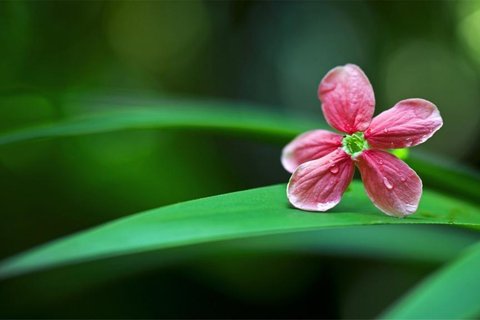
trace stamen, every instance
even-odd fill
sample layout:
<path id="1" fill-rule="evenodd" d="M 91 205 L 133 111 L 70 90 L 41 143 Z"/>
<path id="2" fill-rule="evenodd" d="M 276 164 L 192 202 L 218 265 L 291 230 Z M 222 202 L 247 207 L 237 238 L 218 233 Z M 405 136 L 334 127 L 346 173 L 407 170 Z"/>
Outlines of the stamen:
<path id="1" fill-rule="evenodd" d="M 364 133 L 362 132 L 356 132 L 351 135 L 347 135 L 342 139 L 343 150 L 348 154 L 354 159 L 360 155 L 364 150 L 368 150 L 369 148 L 368 143 L 364 137 Z"/>

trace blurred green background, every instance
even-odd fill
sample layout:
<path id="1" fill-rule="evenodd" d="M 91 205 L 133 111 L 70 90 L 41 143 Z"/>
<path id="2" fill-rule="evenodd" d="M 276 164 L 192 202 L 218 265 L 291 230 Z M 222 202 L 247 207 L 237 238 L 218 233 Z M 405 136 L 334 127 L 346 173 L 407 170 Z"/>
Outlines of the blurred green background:
<path id="1" fill-rule="evenodd" d="M 0 126 L 1 132 L 79 115 L 125 107 L 152 106 L 167 100 L 244 102 L 262 106 L 280 114 L 317 119 L 320 125 L 324 123 L 316 95 L 317 85 L 326 72 L 337 65 L 354 62 L 364 69 L 376 91 L 377 113 L 406 98 L 419 97 L 433 101 L 441 111 L 445 125 L 427 144 L 416 149 L 480 168 L 480 1 L 364 2 L 138 1 L 1 1 L 0 6 Z M 279 159 L 282 146 L 219 136 L 209 132 L 139 130 L 39 141 L 4 146 L 0 149 L 0 259 L 52 239 L 132 213 L 180 201 L 288 181 L 289 175 L 282 169 Z M 213 250 L 145 271 L 104 281 L 92 287 L 62 292 L 63 284 L 96 272 L 96 264 L 53 272 L 39 280 L 32 276 L 0 286 L 0 317 L 372 317 L 426 274 L 439 266 L 435 262 L 416 263 L 339 256 L 331 253 L 317 254 L 285 251 Z M 44 291 L 56 291 L 51 297 Z"/>

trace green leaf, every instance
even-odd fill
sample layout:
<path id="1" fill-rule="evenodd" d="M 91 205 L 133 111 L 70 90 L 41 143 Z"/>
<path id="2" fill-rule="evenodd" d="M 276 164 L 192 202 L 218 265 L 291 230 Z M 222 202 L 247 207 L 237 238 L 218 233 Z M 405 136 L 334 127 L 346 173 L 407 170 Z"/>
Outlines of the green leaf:
<path id="1" fill-rule="evenodd" d="M 475 202 L 480 203 L 479 191 L 480 189 L 480 176 L 479 172 L 455 162 L 437 158 L 427 154 L 417 152 L 416 154 L 411 154 L 406 162 L 415 170 L 419 173 L 423 181 L 430 186 L 434 186 L 438 190 L 447 192 L 452 195 L 457 195 Z"/>
<path id="2" fill-rule="evenodd" d="M 403 148 L 399 149 L 392 149 L 390 152 L 398 158 L 402 160 L 407 160 L 409 156 L 409 152 L 410 152 L 408 148 Z"/>
<path id="3" fill-rule="evenodd" d="M 3 262 L 0 266 L 0 277 L 5 278 L 42 269 L 111 257 L 222 240 L 247 238 L 257 235 L 278 234 L 335 227 L 386 224 L 446 224 L 464 226 L 480 226 L 480 209 L 467 203 L 429 191 L 425 191 L 419 211 L 414 215 L 404 219 L 395 218 L 384 215 L 376 209 L 365 195 L 361 183 L 353 182 L 341 203 L 327 214 L 306 212 L 294 209 L 289 206 L 285 194 L 285 184 L 244 191 L 185 202 L 152 210 L 114 221 L 106 224 L 45 245 Z"/>
<path id="4" fill-rule="evenodd" d="M 45 138 L 64 137 L 92 134 L 123 130 L 160 128 L 169 129 L 182 129 L 186 128 L 200 130 L 217 131 L 239 135 L 253 135 L 258 138 L 286 141 L 301 132 L 321 126 L 321 121 L 315 122 L 296 119 L 266 111 L 261 111 L 262 108 L 245 107 L 241 105 L 232 105 L 228 108 L 223 108 L 214 103 L 171 103 L 154 108 L 133 107 L 75 117 L 40 126 L 26 128 L 0 134 L 0 145 Z"/>
<path id="5" fill-rule="evenodd" d="M 441 226 L 411 225 L 381 225 L 368 226 L 364 225 L 357 227 L 337 228 L 318 231 L 300 232 L 247 239 L 225 242 L 226 249 L 232 251 L 232 247 L 244 250 L 250 248 L 257 251 L 262 250 L 268 252 L 277 250 L 282 251 L 303 252 L 328 254 L 352 257 L 365 257 L 383 260 L 387 259 L 435 263 L 444 262 L 456 257 L 460 251 L 480 240 L 480 235 L 473 231 L 462 230 Z M 404 239 L 415 239 L 415 246 Z M 439 242 L 443 242 L 442 246 L 435 245 Z"/>
<path id="6" fill-rule="evenodd" d="M 380 318 L 408 319 L 459 319 L 472 318 L 480 314 L 480 278 L 479 274 L 480 266 L 480 243 L 477 243 L 466 251 L 461 257 L 447 265 L 424 281 L 417 287 L 410 292 Z"/>
<path id="7" fill-rule="evenodd" d="M 266 256 L 304 253 L 308 254 L 367 258 L 383 261 L 387 260 L 413 264 L 438 264 L 457 257 L 459 252 L 479 240 L 479 235 L 473 231 L 445 226 L 423 225 L 376 225 L 327 229 L 305 232 L 297 232 L 224 241 L 146 252 L 142 254 L 126 255 L 53 269 L 48 272 L 36 273 L 12 279 L 12 281 L 2 283 L 0 292 L 9 292 L 9 295 L 22 294 L 24 305 L 40 305 L 57 301 L 77 292 L 109 283 L 128 276 L 151 271 L 174 264 L 192 263 L 202 259 L 214 260 L 218 257 L 230 257 L 256 255 Z M 415 246 L 404 239 L 415 239 Z M 444 242 L 443 246 L 435 246 L 440 242 Z M 46 286 L 50 290 L 43 290 Z"/>
<path id="8" fill-rule="evenodd" d="M 27 305 L 47 303 L 85 289 L 107 283 L 126 276 L 160 268 L 166 265 L 176 264 L 205 257 L 245 254 L 281 254 L 290 253 L 325 254 L 335 256 L 355 257 L 416 263 L 420 262 L 431 264 L 441 263 L 457 257 L 459 252 L 480 240 L 476 232 L 447 226 L 429 225 L 404 225 L 380 225 L 337 228 L 300 232 L 296 232 L 212 242 L 198 245 L 184 246 L 162 250 L 155 250 L 142 253 L 97 260 L 87 263 L 73 264 L 68 267 L 51 269 L 50 272 L 36 273 L 24 277 L 16 278 L 1 287 L 5 289 L 9 285 L 8 293 L 17 290 L 29 297 L 33 300 L 25 301 Z M 413 245 L 404 239 L 415 239 L 415 245 Z M 443 246 L 436 246 L 441 241 Z M 51 290 L 44 290 L 46 286 Z"/>
<path id="9" fill-rule="evenodd" d="M 239 136 L 257 140 L 259 139 L 281 143 L 286 143 L 297 135 L 305 131 L 316 128 L 327 128 L 319 115 L 318 121 L 297 118 L 284 114 L 275 113 L 258 106 L 244 105 L 229 103 L 201 102 L 172 102 L 160 102 L 154 107 L 125 107 L 111 111 L 75 117 L 44 125 L 6 132 L 0 134 L 0 146 L 8 144 L 38 139 L 84 135 L 123 130 L 144 129 L 182 129 L 210 131 Z M 477 190 L 480 190 L 480 174 L 472 170 L 465 169 L 456 163 L 443 162 L 431 157 L 412 152 L 407 161 L 429 185 L 437 189 L 458 195 L 473 201 L 480 203 Z M 111 108 L 111 105 L 98 105 L 97 109 Z"/>

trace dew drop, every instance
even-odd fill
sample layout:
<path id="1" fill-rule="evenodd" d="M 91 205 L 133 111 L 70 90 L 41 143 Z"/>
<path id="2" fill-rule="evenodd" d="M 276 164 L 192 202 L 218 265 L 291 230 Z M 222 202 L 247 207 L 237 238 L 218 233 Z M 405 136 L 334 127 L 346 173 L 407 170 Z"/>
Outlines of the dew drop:
<path id="1" fill-rule="evenodd" d="M 406 203 L 404 206 L 405 210 L 409 213 L 411 214 L 412 213 L 416 211 L 417 207 L 417 205 L 413 204 Z"/>
<path id="2" fill-rule="evenodd" d="M 334 165 L 330 167 L 329 171 L 333 174 L 337 174 L 339 171 L 338 167 L 335 165 Z"/>
<path id="3" fill-rule="evenodd" d="M 388 134 L 389 132 L 390 131 L 386 128 L 383 129 L 384 133 Z"/>
<path id="4" fill-rule="evenodd" d="M 403 176 L 401 176 L 400 179 L 403 183 L 404 182 L 406 181 L 406 178 Z"/>
<path id="5" fill-rule="evenodd" d="M 407 139 L 406 137 L 406 144 L 405 142 L 406 147 L 410 147 L 412 144 L 412 140 L 409 136 Z"/>
<path id="6" fill-rule="evenodd" d="M 389 180 L 385 177 L 383 177 L 383 182 L 385 186 L 388 190 L 392 190 L 393 188 L 393 186 Z"/>
<path id="7" fill-rule="evenodd" d="M 378 160 L 378 164 L 383 165 L 384 161 L 383 163 L 383 160 L 379 159 L 381 160 Z"/>

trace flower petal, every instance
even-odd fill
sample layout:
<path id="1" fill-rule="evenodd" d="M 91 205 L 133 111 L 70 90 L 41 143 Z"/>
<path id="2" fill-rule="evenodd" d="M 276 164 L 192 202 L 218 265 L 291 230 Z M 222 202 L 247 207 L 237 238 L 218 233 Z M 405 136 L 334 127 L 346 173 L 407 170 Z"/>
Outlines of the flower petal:
<path id="1" fill-rule="evenodd" d="M 322 109 L 325 117 L 328 123 L 337 130 L 351 134 L 358 131 L 364 131 L 368 128 L 374 112 L 375 100 L 373 89 L 368 79 L 361 69 L 357 66 L 352 64 L 347 65 L 334 68 L 322 79 L 318 89 L 318 96 L 322 103 Z"/>
<path id="2" fill-rule="evenodd" d="M 290 179 L 287 189 L 287 195 L 289 200 L 292 205 L 300 209 L 312 211 L 325 211 L 335 206 L 340 200 L 344 192 L 352 180 L 354 172 L 354 167 L 353 162 L 350 157 L 340 147 L 333 152 L 319 159 L 307 162 L 299 166 L 295 171 Z"/>
<path id="3" fill-rule="evenodd" d="M 386 152 L 378 150 L 366 150 L 357 159 L 357 165 L 361 174 L 367 194 L 377 208 L 390 216 L 403 217 L 411 214 L 416 211 L 422 192 L 422 181 L 414 171 L 406 164 L 394 156 Z"/>
<path id="4" fill-rule="evenodd" d="M 304 133 L 298 136 L 283 148 L 281 161 L 285 169 L 291 173 L 300 165 L 303 163 L 320 158 L 336 150 L 337 148 L 342 146 L 342 136 L 338 134 L 324 130 L 313 130 Z"/>
<path id="5" fill-rule="evenodd" d="M 443 121 L 437 108 L 433 103 L 423 99 L 407 99 L 399 102 L 393 107 L 383 112 L 374 118 L 369 128 L 364 134 L 370 146 L 383 149 L 392 148 L 401 148 L 413 146 L 420 144 L 428 139 L 443 125 Z"/>

